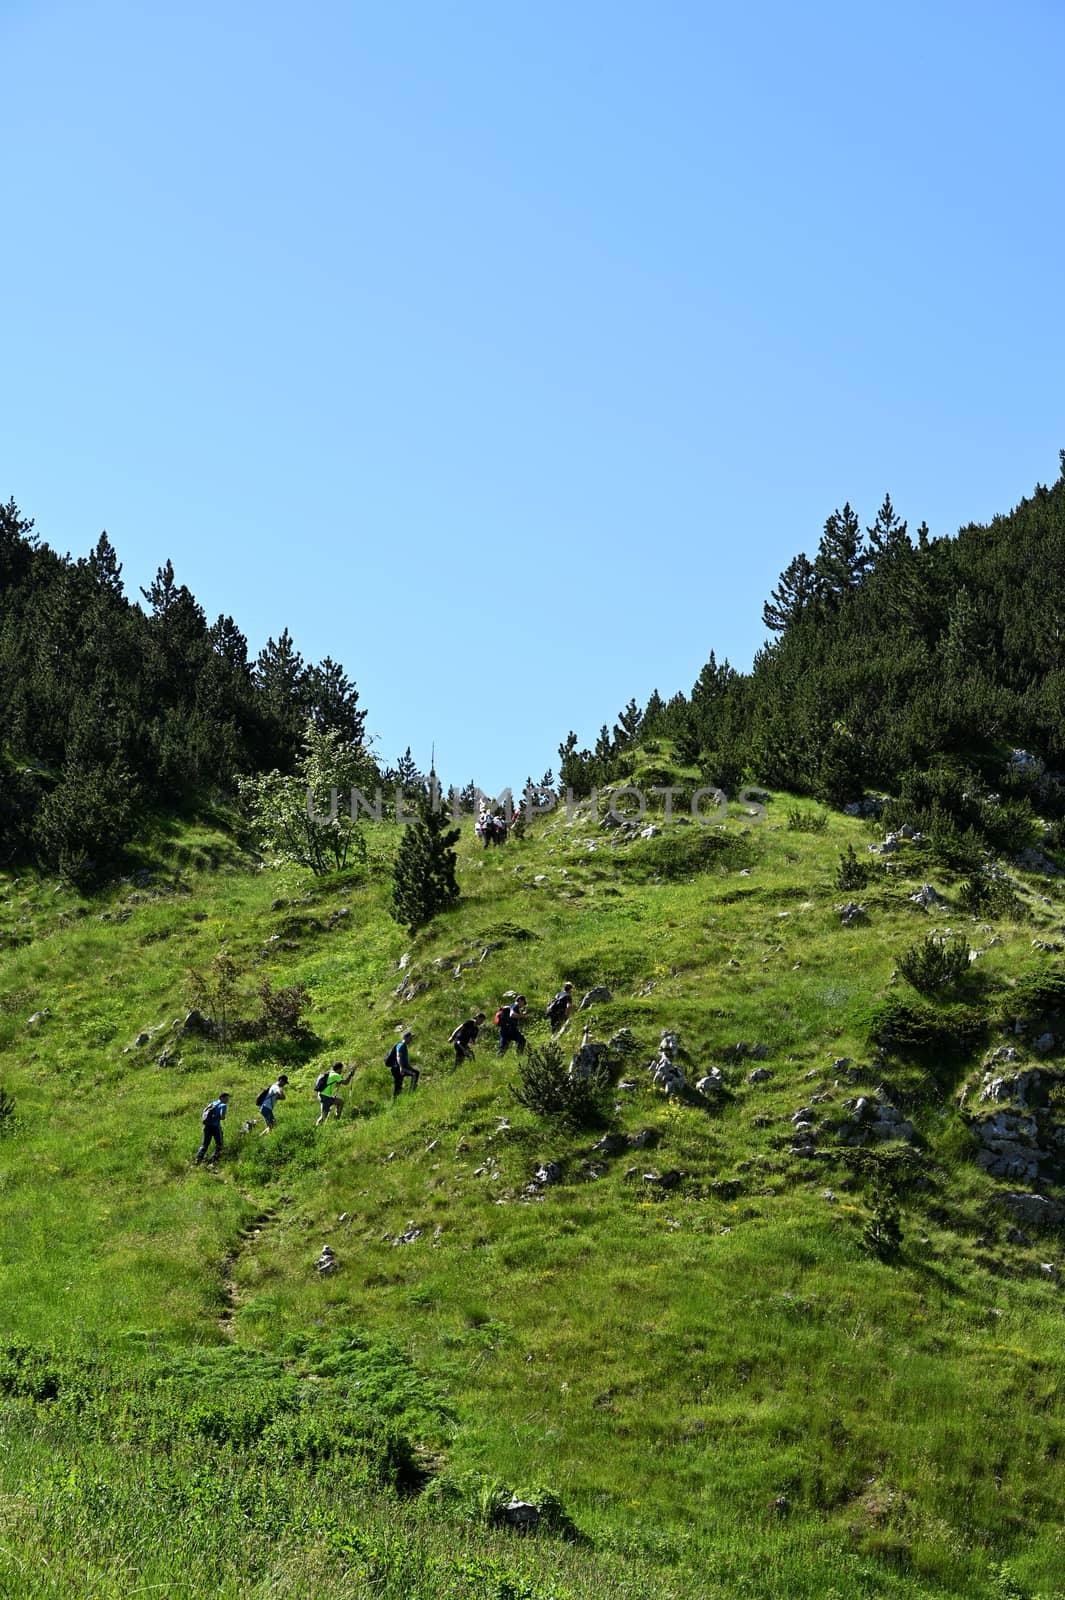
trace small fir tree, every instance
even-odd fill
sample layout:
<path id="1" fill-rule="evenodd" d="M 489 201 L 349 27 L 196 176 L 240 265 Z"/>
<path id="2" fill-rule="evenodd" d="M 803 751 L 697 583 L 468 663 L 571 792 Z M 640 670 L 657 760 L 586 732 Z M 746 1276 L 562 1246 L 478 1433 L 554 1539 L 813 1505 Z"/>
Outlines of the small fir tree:
<path id="1" fill-rule="evenodd" d="M 420 797 L 417 818 L 405 826 L 394 864 L 390 915 L 413 934 L 441 911 L 455 905 L 460 894 L 456 876 L 456 853 L 454 847 L 459 838 L 459 830 L 448 826 L 450 820 L 441 802 L 435 770 L 430 775 L 429 787 Z"/>

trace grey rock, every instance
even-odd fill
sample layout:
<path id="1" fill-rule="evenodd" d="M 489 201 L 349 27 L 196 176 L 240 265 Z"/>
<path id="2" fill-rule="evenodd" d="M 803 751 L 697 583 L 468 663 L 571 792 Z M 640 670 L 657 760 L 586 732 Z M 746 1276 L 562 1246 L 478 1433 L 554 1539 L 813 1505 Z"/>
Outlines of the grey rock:
<path id="1" fill-rule="evenodd" d="M 538 1166 L 535 1171 L 534 1176 L 536 1183 L 545 1186 L 556 1184 L 562 1180 L 562 1167 L 557 1161 L 549 1160 Z"/>
<path id="2" fill-rule="evenodd" d="M 586 993 L 578 1006 L 578 1010 L 583 1010 L 597 1003 L 609 1003 L 613 998 L 611 991 L 606 986 L 596 986 Z"/>
<path id="3" fill-rule="evenodd" d="M 1048 1098 L 1048 1090 L 1045 1073 L 1039 1068 L 1033 1068 L 1019 1073 L 1006 1075 L 987 1074 L 983 1080 L 978 1098 L 980 1103 L 1007 1103 L 1012 1102 L 1025 1109 L 1045 1105 Z M 1016 1058 L 1016 1050 L 1009 1050 L 1007 1055 Z"/>
<path id="4" fill-rule="evenodd" d="M 586 1029 L 579 1049 L 572 1055 L 569 1067 L 569 1076 L 586 1079 L 591 1078 L 600 1070 L 603 1064 L 603 1059 L 607 1054 L 608 1048 L 604 1043 L 591 1040 L 588 1036 L 588 1030 Z"/>
<path id="5" fill-rule="evenodd" d="M 944 897 L 939 894 L 931 884 L 924 884 L 909 896 L 910 901 L 927 909 L 932 907 L 946 904 Z"/>
<path id="6" fill-rule="evenodd" d="M 715 1097 L 723 1091 L 723 1082 L 720 1069 L 712 1067 L 709 1072 L 697 1081 L 696 1088 L 698 1092 L 706 1097 Z"/>
<path id="7" fill-rule="evenodd" d="M 338 1269 L 339 1263 L 332 1248 L 326 1244 L 323 1249 L 316 1263 L 316 1269 L 321 1276 L 330 1274 Z"/>
<path id="8" fill-rule="evenodd" d="M 286 908 L 288 904 L 287 900 L 283 898 L 276 898 L 271 902 L 270 909 L 271 912 L 277 912 Z"/>
<path id="9" fill-rule="evenodd" d="M 531 1503 L 513 1498 L 501 1508 L 500 1515 L 503 1522 L 508 1526 L 524 1531 L 530 1531 L 536 1527 L 541 1515 L 538 1507 Z"/>
<path id="10" fill-rule="evenodd" d="M 1043 1034 L 1037 1039 L 1034 1042 L 1033 1048 L 1041 1054 L 1046 1054 L 1055 1049 L 1055 1037 L 1053 1033 L 1048 1031 Z"/>
<path id="11" fill-rule="evenodd" d="M 669 1096 L 683 1091 L 686 1087 L 686 1077 L 683 1068 L 677 1063 L 664 1056 L 660 1056 L 650 1067 L 653 1082 L 656 1087 L 660 1088 Z"/>
<path id="12" fill-rule="evenodd" d="M 758 1084 L 772 1080 L 773 1074 L 769 1069 L 762 1067 L 758 1067 L 748 1074 L 747 1081 L 752 1084 Z"/>
<path id="13" fill-rule="evenodd" d="M 136 1037 L 134 1041 L 134 1048 L 141 1048 L 147 1045 L 150 1041 L 150 1032 L 142 1031 Z"/>
<path id="14" fill-rule="evenodd" d="M 633 1149 L 652 1148 L 658 1144 L 660 1137 L 658 1130 L 651 1128 L 644 1128 L 638 1132 L 627 1136 L 627 1142 Z"/>
<path id="15" fill-rule="evenodd" d="M 619 1154 L 630 1148 L 629 1140 L 625 1135 L 617 1132 L 609 1132 L 600 1139 L 592 1148 L 593 1153 L 611 1156 Z"/>
<path id="16" fill-rule="evenodd" d="M 660 1174 L 652 1172 L 644 1172 L 643 1182 L 668 1190 L 678 1187 L 685 1175 L 677 1169 L 669 1169 L 664 1173 Z"/>

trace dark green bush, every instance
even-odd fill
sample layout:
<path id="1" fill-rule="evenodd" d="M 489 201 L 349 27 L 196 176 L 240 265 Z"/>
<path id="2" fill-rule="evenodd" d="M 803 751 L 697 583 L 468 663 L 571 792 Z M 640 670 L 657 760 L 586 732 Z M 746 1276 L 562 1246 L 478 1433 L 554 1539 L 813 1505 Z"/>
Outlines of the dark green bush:
<path id="1" fill-rule="evenodd" d="M 968 1049 L 985 1030 L 987 1024 L 983 1013 L 975 1007 L 960 1005 L 934 1007 L 921 1000 L 908 1000 L 894 994 L 874 1008 L 870 1021 L 870 1036 L 873 1041 L 902 1055 L 931 1055 L 951 1056 Z"/>
<path id="2" fill-rule="evenodd" d="M 898 967 L 901 974 L 921 993 L 934 993 L 955 987 L 969 974 L 968 943 L 953 938 L 945 939 L 930 933 L 924 940 L 913 946 L 898 958 Z"/>
<path id="3" fill-rule="evenodd" d="M 34 823 L 33 838 L 41 857 L 67 880 L 76 884 L 90 883 L 107 864 L 114 861 L 130 838 L 138 803 L 138 791 L 129 772 L 114 762 L 110 767 L 69 768 L 63 780 L 40 802 Z"/>
<path id="4" fill-rule="evenodd" d="M 1020 1017 L 1035 1018 L 1051 1015 L 1065 1010 L 1065 968 L 1059 965 L 1049 966 L 1024 975 L 1002 1000 L 1001 1019 Z"/>
<path id="5" fill-rule="evenodd" d="M 873 870 L 869 863 L 858 859 L 852 844 L 848 844 L 845 852 L 841 853 L 834 884 L 839 892 L 848 893 L 860 891 L 869 883 Z"/>
<path id="6" fill-rule="evenodd" d="M 520 1083 L 511 1089 L 519 1103 L 535 1113 L 574 1127 L 598 1125 L 605 1119 L 611 1088 L 609 1075 L 601 1069 L 587 1077 L 571 1072 L 559 1045 L 549 1042 L 541 1047 L 529 1047 L 519 1062 Z"/>
<path id="7" fill-rule="evenodd" d="M 976 873 L 962 884 L 958 892 L 958 905 L 972 915 L 987 918 L 1006 918 L 1016 921 L 1028 920 L 1029 912 L 1025 902 L 1003 881 L 989 877 L 986 873 Z"/>
<path id="8" fill-rule="evenodd" d="M 828 824 L 828 813 L 824 811 L 812 812 L 802 810 L 796 807 L 789 810 L 786 814 L 786 822 L 788 831 L 812 834 L 821 834 L 826 831 Z"/>

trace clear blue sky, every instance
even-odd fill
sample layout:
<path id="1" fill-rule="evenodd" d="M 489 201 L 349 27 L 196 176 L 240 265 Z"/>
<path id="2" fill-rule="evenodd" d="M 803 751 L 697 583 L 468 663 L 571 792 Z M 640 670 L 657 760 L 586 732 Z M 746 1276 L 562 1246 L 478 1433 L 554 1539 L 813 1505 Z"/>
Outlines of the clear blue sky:
<path id="1" fill-rule="evenodd" d="M 1054 481 L 1065 436 L 1065 125 L 1061 89 L 1065 12 L 1056 0 L 793 4 L 478 3 L 318 4 L 0 0 L 3 386 L 0 390 L 0 483 L 55 547 L 81 555 L 107 529 L 133 595 L 168 556 L 209 614 L 233 613 L 255 650 L 288 625 L 306 658 L 339 657 L 357 683 L 385 760 L 409 744 L 423 763 L 434 739 L 442 776 L 496 787 L 542 773 L 571 726 L 588 743 L 629 697 L 689 688 L 711 648 L 746 668 L 762 640 L 761 604 L 795 552 L 815 549 L 826 515 L 848 498 L 868 524 L 888 489 L 900 514 L 940 535 L 1008 509 L 1038 481 Z"/>

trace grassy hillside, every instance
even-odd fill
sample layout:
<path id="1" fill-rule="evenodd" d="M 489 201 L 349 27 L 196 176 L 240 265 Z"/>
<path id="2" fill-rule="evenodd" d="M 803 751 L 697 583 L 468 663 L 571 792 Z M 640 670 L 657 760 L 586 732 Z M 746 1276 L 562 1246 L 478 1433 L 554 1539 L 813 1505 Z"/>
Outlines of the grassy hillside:
<path id="1" fill-rule="evenodd" d="M 960 884 L 911 842 L 882 858 L 866 851 L 884 830 L 778 795 L 703 826 L 653 818 L 659 834 L 623 842 L 584 814 L 544 818 L 530 837 L 487 852 L 464 830 L 460 853 L 461 904 L 411 940 L 384 913 L 393 829 L 373 828 L 368 876 L 314 880 L 290 869 L 260 869 L 217 830 L 189 830 L 146 853 L 144 874 L 90 901 L 31 877 L 0 880 L 0 1081 L 16 1111 L 0 1128 L 0 1497 L 0 1592 L 23 1596 L 167 1594 L 374 1596 L 1044 1596 L 1065 1594 L 1061 1236 L 1021 1222 L 998 1202 L 1014 1184 L 983 1173 L 964 1117 L 976 1111 L 984 1058 L 1008 1038 L 1021 1068 L 1042 1065 L 1043 1124 L 1065 1123 L 1060 1040 L 1039 1054 L 1033 1039 L 1052 1027 L 1053 984 L 1064 909 L 1057 879 L 1010 868 L 1016 892 L 977 920 L 960 908 Z M 459 1020 L 519 989 L 530 997 L 531 1042 L 547 1041 L 543 1004 L 564 979 L 613 995 L 568 1022 L 564 1047 L 630 1030 L 602 1127 L 566 1130 L 517 1104 L 517 1062 L 484 1036 L 475 1061 L 456 1069 L 446 1037 Z M 238 1025 L 225 1043 L 176 1027 L 224 950 L 238 969 L 230 1016 L 250 1025 L 262 981 L 309 990 L 305 1034 L 280 1040 Z M 898 970 L 900 957 L 938 928 L 978 952 L 954 985 L 923 1001 Z M 721 1093 L 665 1097 L 646 1071 L 664 1029 L 678 1033 L 689 1085 L 717 1067 Z M 849 1146 L 856 1099 L 891 1104 L 913 1127 L 912 1142 Z M 343 1119 L 315 1129 L 314 1076 L 336 1058 L 359 1063 Z M 203 1103 L 231 1089 L 226 1154 L 216 1170 L 192 1166 Z M 406 1024 L 421 1086 L 394 1103 L 383 1055 Z M 292 1080 L 272 1137 L 260 1137 L 254 1094 L 282 1069 Z M 541 1529 L 527 1538 L 494 1525 L 511 1494 L 541 1507 Z M 860 890 L 836 887 L 846 846 L 874 871 Z M 928 911 L 909 898 L 925 882 L 945 898 Z M 605 1132 L 648 1140 L 597 1152 Z M 316 1270 L 326 1244 L 337 1270 Z M 844 902 L 866 911 L 844 926 Z"/>

